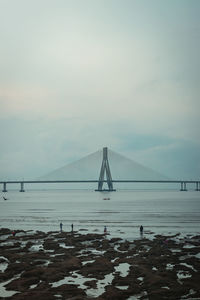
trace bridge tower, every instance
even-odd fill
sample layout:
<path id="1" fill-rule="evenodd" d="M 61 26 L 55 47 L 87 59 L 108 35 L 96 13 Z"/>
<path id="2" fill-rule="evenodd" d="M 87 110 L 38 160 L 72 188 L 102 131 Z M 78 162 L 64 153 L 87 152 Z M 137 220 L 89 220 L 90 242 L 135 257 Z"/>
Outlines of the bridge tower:
<path id="1" fill-rule="evenodd" d="M 103 158 L 100 173 L 98 184 L 98 189 L 94 191 L 116 191 L 113 188 L 112 178 L 110 169 L 108 159 L 108 149 L 109 148 L 105 147 L 103 149 Z M 108 185 L 108 189 L 103 189 L 103 185 L 104 181 L 105 181 L 106 181 L 107 185 Z M 106 180 L 104 179 L 106 173 Z"/>

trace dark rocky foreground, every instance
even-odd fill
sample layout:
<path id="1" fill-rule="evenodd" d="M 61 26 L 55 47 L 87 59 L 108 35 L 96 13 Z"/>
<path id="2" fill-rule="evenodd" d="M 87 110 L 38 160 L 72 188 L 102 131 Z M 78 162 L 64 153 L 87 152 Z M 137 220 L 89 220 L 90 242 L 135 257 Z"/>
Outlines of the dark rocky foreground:
<path id="1" fill-rule="evenodd" d="M 72 233 L 17 231 L 16 236 L 12 236 L 12 232 L 8 229 L 0 229 L 0 299 L 8 299 L 19 300 L 23 299 L 34 300 L 69 299 L 73 300 L 96 299 L 101 300 L 105 299 L 112 300 L 124 299 L 128 300 L 141 299 L 200 299 L 200 236 L 187 236 L 183 238 L 177 234 L 176 236 L 155 236 L 153 240 L 146 239 L 145 235 L 138 240 L 130 241 L 114 238 L 110 239 L 101 234 L 87 234 L 83 235 L 76 232 Z"/>

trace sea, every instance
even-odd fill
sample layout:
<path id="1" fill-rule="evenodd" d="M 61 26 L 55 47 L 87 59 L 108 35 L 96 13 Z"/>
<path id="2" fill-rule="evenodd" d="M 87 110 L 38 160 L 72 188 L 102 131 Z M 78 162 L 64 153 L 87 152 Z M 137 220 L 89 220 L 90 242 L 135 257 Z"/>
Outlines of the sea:
<path id="1" fill-rule="evenodd" d="M 1 193 L 0 206 L 0 224 L 1 228 L 9 228 L 13 230 L 37 230 L 46 232 L 51 231 L 59 231 L 61 221 L 63 225 L 63 231 L 70 232 L 72 223 L 74 230 L 83 234 L 92 233 L 103 233 L 106 225 L 107 231 L 111 237 L 119 237 L 129 240 L 139 237 L 139 228 L 142 224 L 144 228 L 144 234 L 148 237 L 158 234 L 171 235 L 178 233 L 185 235 L 193 235 L 200 234 L 200 191 L 158 190 L 118 190 L 115 192 L 96 192 L 92 190 L 56 190 L 26 190 L 24 193 L 17 190 L 12 190 L 6 193 Z"/>

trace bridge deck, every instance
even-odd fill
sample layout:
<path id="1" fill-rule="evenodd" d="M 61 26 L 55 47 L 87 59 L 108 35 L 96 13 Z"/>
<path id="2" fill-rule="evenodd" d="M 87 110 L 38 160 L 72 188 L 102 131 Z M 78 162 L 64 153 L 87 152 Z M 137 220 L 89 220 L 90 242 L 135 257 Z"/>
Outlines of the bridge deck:
<path id="1" fill-rule="evenodd" d="M 3 180 L 5 181 L 0 181 L 0 184 L 4 184 L 4 183 L 8 184 L 12 184 L 25 183 L 97 183 L 100 181 L 98 180 L 10 180 Z M 200 182 L 200 180 L 112 180 L 113 183 L 154 183 L 182 183 L 180 182 L 189 183 L 193 183 Z M 101 181 L 105 183 L 108 181 L 106 180 Z"/>
<path id="2" fill-rule="evenodd" d="M 3 188 L 2 192 L 7 192 L 7 184 L 20 184 L 20 192 L 25 192 L 24 185 L 27 184 L 45 184 L 72 183 L 98 183 L 98 188 L 98 189 L 94 191 L 104 191 L 106 190 L 112 192 L 110 191 L 115 191 L 115 190 L 112 185 L 108 185 L 108 188 L 109 189 L 103 189 L 103 184 L 101 183 L 106 183 L 109 184 L 107 180 L 21 180 L 14 180 L 12 181 L 0 181 L 0 184 L 3 184 Z M 112 180 L 112 183 L 149 183 L 153 184 L 157 183 L 161 183 L 165 184 L 166 183 L 170 183 L 172 184 L 177 183 L 181 184 L 181 186 L 180 190 L 183 191 L 187 191 L 186 184 L 191 183 L 196 184 L 196 191 L 200 191 L 200 181 L 198 180 Z M 102 184 L 100 186 L 99 183 L 100 183 Z"/>

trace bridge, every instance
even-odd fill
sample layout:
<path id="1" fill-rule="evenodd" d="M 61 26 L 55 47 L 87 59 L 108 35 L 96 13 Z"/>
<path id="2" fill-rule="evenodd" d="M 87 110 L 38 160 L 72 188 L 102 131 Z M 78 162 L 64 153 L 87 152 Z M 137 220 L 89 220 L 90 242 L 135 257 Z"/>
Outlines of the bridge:
<path id="1" fill-rule="evenodd" d="M 24 180 L 4 181 L 0 181 L 0 182 L 3 186 L 2 192 L 7 192 L 7 186 L 13 184 L 19 184 L 20 186 L 19 192 L 25 192 L 25 184 L 55 184 L 70 183 L 68 184 L 75 183 L 73 184 L 80 183 L 94 183 L 98 184 L 98 188 L 94 191 L 100 191 L 98 192 L 106 191 L 111 192 L 115 191 L 114 187 L 113 186 L 114 183 L 140 183 L 163 184 L 180 184 L 180 191 L 187 191 L 187 184 L 194 184 L 195 189 L 196 191 L 200 191 L 200 180 L 141 180 L 134 180 L 136 179 L 130 180 L 113 180 L 111 174 L 108 157 L 108 151 L 107 147 L 103 147 L 103 155 L 99 178 L 98 180 Z M 103 188 L 104 184 L 107 184 L 107 188 Z"/>
<path id="2" fill-rule="evenodd" d="M 19 191 L 21 192 L 25 192 L 25 184 L 49 184 L 76 183 L 97 183 L 99 186 L 99 180 L 52 180 L 42 181 L 44 180 L 38 181 L 33 181 L 29 180 L 25 181 L 19 181 L 21 180 L 17 181 L 0 181 L 0 182 L 3 186 L 2 192 L 7 192 L 7 186 L 13 184 L 19 184 L 20 188 Z M 141 183 L 162 184 L 180 184 L 180 191 L 187 191 L 187 184 L 194 184 L 195 189 L 196 191 L 200 191 L 200 181 L 192 180 L 183 180 L 185 181 L 179 180 L 113 180 L 108 184 L 120 183 Z M 110 191 L 108 192 L 117 191 L 114 189 L 107 189 L 101 188 L 103 189 L 96 189 L 95 191 L 103 192 L 104 191 Z M 101 184 L 108 183 L 107 180 L 103 180 L 102 182 L 101 180 Z"/>

